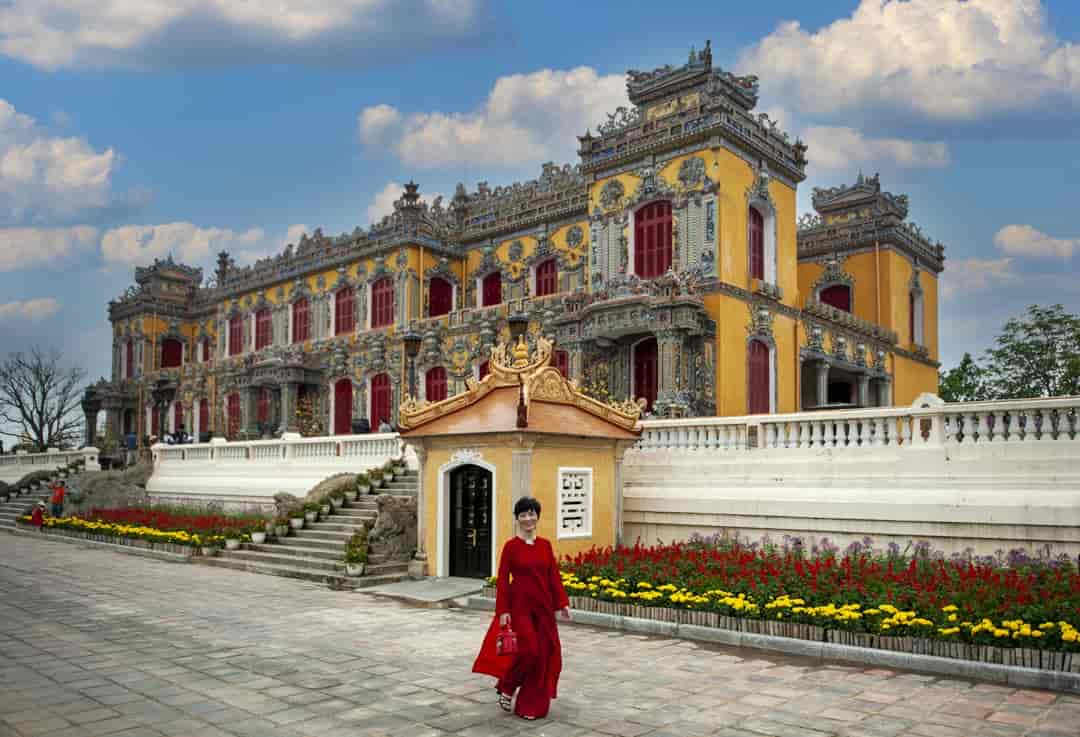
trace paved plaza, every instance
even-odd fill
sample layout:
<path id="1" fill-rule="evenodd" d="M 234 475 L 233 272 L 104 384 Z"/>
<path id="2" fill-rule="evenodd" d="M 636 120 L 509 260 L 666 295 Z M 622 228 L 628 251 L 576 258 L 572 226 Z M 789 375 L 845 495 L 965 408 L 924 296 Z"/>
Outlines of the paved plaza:
<path id="1" fill-rule="evenodd" d="M 558 698 L 547 721 L 527 723 L 498 710 L 492 680 L 468 672 L 490 616 L 474 611 L 417 608 L 355 592 L 337 592 L 299 581 L 193 565 L 175 564 L 23 536 L 0 535 L 0 737 L 192 736 L 319 737 L 391 735 L 395 737 L 542 735 L 547 737 L 608 736 L 817 737 L 821 735 L 917 735 L 923 737 L 976 737 L 980 735 L 1080 736 L 1080 697 L 833 664 L 612 632 L 577 625 L 562 627 L 565 667 Z"/>

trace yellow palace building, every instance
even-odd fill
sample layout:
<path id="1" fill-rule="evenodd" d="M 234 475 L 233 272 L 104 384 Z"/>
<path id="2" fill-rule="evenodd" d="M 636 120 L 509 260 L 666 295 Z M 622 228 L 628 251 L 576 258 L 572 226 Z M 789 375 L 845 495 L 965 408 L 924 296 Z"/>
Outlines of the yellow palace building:
<path id="1" fill-rule="evenodd" d="M 333 238 L 317 230 L 273 257 L 240 269 L 224 251 L 212 276 L 169 259 L 135 270 L 135 284 L 108 306 L 113 330 L 112 377 L 88 388 L 84 403 L 91 429 L 104 409 L 110 436 L 144 438 L 182 427 L 196 436 L 257 437 L 288 431 L 348 433 L 397 425 L 399 405 L 408 392 L 412 354 L 417 399 L 433 402 L 464 391 L 467 379 L 486 375 L 492 348 L 508 335 L 508 318 L 528 318 L 530 341 L 543 334 L 554 341 L 552 364 L 594 397 L 639 401 L 653 417 L 732 415 L 910 403 L 919 393 L 936 391 L 938 346 L 937 297 L 945 250 L 907 221 L 908 198 L 884 192 L 877 176 L 813 193 L 814 214 L 796 218 L 796 192 L 808 162 L 806 145 L 782 132 L 765 114 L 754 114 L 758 80 L 714 68 L 709 45 L 680 65 L 626 74 L 630 107 L 617 109 L 603 124 L 579 137 L 579 162 L 574 166 L 546 164 L 537 180 L 492 188 L 482 181 L 473 192 L 459 184 L 451 201 L 424 202 L 411 182 L 383 221 Z"/>

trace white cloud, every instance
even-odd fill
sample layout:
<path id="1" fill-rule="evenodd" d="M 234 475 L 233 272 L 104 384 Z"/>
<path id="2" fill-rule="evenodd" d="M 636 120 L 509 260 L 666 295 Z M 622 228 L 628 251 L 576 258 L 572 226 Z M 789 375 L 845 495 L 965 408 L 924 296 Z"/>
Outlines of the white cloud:
<path id="1" fill-rule="evenodd" d="M 0 228 L 0 273 L 53 265 L 71 256 L 81 249 L 92 247 L 97 243 L 97 229 L 87 226 L 78 226 L 67 228 Z"/>
<path id="2" fill-rule="evenodd" d="M 1013 267 L 1013 259 L 1009 257 L 997 259 L 988 259 L 970 258 L 951 262 L 942 276 L 942 286 L 943 296 L 948 299 L 983 291 L 995 287 L 1017 283 L 1019 276 Z"/>
<path id="3" fill-rule="evenodd" d="M 849 169 L 855 165 L 867 163 L 884 163 L 906 168 L 924 167 L 929 168 L 939 168 L 948 165 L 950 158 L 948 146 L 945 142 L 927 142 L 890 138 L 868 138 L 859 131 L 849 127 L 811 126 L 802 133 L 808 148 L 808 157 L 813 167 L 832 170 Z"/>
<path id="4" fill-rule="evenodd" d="M 170 255 L 178 261 L 195 266 L 211 266 L 220 250 L 226 250 L 241 265 L 280 253 L 283 247 L 290 242 L 295 243 L 306 230 L 306 225 L 298 224 L 290 226 L 283 237 L 269 237 L 261 227 L 238 231 L 226 228 L 200 227 L 186 221 L 153 225 L 127 225 L 108 230 L 101 238 L 101 252 L 106 265 L 139 266 Z"/>
<path id="5" fill-rule="evenodd" d="M 56 313 L 60 309 L 60 304 L 55 298 L 38 298 L 24 301 L 16 301 L 0 304 L 0 322 L 6 322 L 10 320 L 24 320 L 35 321 L 44 319 Z"/>
<path id="6" fill-rule="evenodd" d="M 1076 250 L 1080 250 L 1080 239 L 1063 239 L 1055 238 L 1026 224 L 1011 224 L 1001 228 L 994 236 L 994 242 L 997 248 L 1003 252 L 1018 256 L 1055 257 L 1068 260 Z"/>
<path id="7" fill-rule="evenodd" d="M 739 68 L 760 76 L 763 92 L 813 116 L 845 118 L 852 112 L 870 109 L 897 111 L 930 121 L 965 122 L 1005 114 L 1039 112 L 1059 107 L 1062 101 L 1074 108 L 1080 101 L 1080 46 L 1059 40 L 1048 27 L 1040 0 L 862 0 L 850 18 L 842 18 L 815 32 L 807 32 L 796 21 L 783 22 L 775 31 L 749 49 L 740 59 Z"/>
<path id="8" fill-rule="evenodd" d="M 326 63 L 359 62 L 396 58 L 437 45 L 464 42 L 482 33 L 488 24 L 486 0 L 278 0 L 272 3 L 239 0 L 10 0 L 0 4 L 0 53 L 44 69 L 116 66 L 179 66 L 217 62 L 306 60 Z"/>
<path id="9" fill-rule="evenodd" d="M 60 138 L 47 136 L 31 117 L 18 112 L 7 100 L 0 99 L 0 223 L 39 224 L 72 218 L 86 211 L 108 207 L 112 201 L 111 178 L 117 163 L 117 154 L 113 149 L 95 150 L 84 138 Z"/>
<path id="10" fill-rule="evenodd" d="M 606 115 L 620 105 L 628 105 L 623 75 L 600 76 L 593 68 L 583 66 L 565 71 L 545 69 L 528 74 L 517 74 L 498 78 L 481 110 L 466 113 L 424 112 L 404 114 L 388 104 L 365 108 L 358 116 L 358 134 L 362 143 L 372 149 L 388 148 L 407 165 L 420 168 L 438 168 L 466 162 L 480 166 L 512 166 L 550 159 L 564 162 L 574 156 L 576 136 L 605 119 Z"/>
<path id="11" fill-rule="evenodd" d="M 366 210 L 367 219 L 369 224 L 377 224 L 384 217 L 393 213 L 393 203 L 401 198 L 404 192 L 404 185 L 391 180 L 380 191 L 376 193 Z M 442 195 L 438 193 L 422 193 L 421 201 L 430 203 Z"/>

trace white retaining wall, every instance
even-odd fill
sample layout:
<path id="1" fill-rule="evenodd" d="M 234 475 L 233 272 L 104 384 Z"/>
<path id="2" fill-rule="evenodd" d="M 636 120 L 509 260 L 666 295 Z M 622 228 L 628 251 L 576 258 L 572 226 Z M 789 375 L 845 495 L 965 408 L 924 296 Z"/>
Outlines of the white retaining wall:
<path id="1" fill-rule="evenodd" d="M 86 459 L 85 470 L 101 470 L 98 461 L 98 448 L 87 447 L 79 450 L 63 451 L 52 449 L 43 453 L 30 454 L 21 452 L 14 454 L 0 456 L 0 481 L 12 484 L 31 472 L 45 470 L 54 470 L 81 459 Z"/>
<path id="2" fill-rule="evenodd" d="M 328 477 L 342 472 L 357 473 L 383 465 L 389 459 L 404 455 L 410 466 L 416 468 L 415 458 L 408 453 L 398 435 L 389 433 L 306 438 L 290 434 L 276 440 L 227 442 L 223 439 L 214 439 L 204 444 L 172 445 L 158 444 L 152 447 L 154 470 L 146 489 L 152 497 L 160 500 L 198 502 L 219 501 L 229 506 L 268 505 L 275 493 L 284 492 L 300 496 Z"/>
<path id="3" fill-rule="evenodd" d="M 766 534 L 780 544 L 784 535 L 801 536 L 807 542 L 825 537 L 841 545 L 870 536 L 877 545 L 925 540 L 950 552 L 972 548 L 980 554 L 1020 547 L 1031 549 L 1050 543 L 1055 552 L 1080 553 L 1080 397 L 977 403 L 946 404 L 926 394 L 909 409 L 898 408 L 644 422 L 643 439 L 627 454 L 623 471 L 622 523 L 624 543 L 684 540 L 694 533 L 711 534 L 724 530 L 757 539 Z"/>

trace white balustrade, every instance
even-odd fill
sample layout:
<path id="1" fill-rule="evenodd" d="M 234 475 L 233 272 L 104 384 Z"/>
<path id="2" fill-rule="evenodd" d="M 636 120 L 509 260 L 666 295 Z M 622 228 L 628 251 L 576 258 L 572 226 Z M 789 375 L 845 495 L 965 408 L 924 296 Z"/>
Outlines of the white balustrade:
<path id="1" fill-rule="evenodd" d="M 14 483 L 31 472 L 45 470 L 57 469 L 80 460 L 85 461 L 85 470 L 101 470 L 98 461 L 98 449 L 91 447 L 81 449 L 63 451 L 52 449 L 46 452 L 33 454 L 21 452 L 0 456 L 0 481 L 7 483 Z"/>

